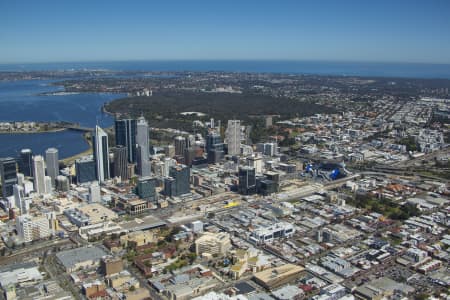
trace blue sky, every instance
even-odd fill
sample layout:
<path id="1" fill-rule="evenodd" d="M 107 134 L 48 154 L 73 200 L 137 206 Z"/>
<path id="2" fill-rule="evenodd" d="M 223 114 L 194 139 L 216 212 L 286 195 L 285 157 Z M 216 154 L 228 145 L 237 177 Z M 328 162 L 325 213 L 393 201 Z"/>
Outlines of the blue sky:
<path id="1" fill-rule="evenodd" d="M 364 61 L 450 63 L 450 0 L 376 0 L 327 0 L 294 1 L 234 0 L 219 1 L 193 0 L 130 1 L 76 0 L 72 1 L 22 0 L 0 0 L 0 63 L 130 60 L 185 60 L 242 59 Z"/>

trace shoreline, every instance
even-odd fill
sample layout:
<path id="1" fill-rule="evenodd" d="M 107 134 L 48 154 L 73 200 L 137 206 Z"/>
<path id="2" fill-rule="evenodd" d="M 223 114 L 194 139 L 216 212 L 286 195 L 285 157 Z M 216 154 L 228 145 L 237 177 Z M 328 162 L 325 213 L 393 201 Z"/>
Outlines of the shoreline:
<path id="1" fill-rule="evenodd" d="M 67 128 L 59 128 L 57 129 L 52 130 L 34 131 L 0 131 L 0 134 L 31 134 L 48 133 L 53 133 L 60 132 L 68 130 Z"/>
<path id="2" fill-rule="evenodd" d="M 83 132 L 82 137 L 87 144 L 88 144 L 88 148 L 84 151 L 69 157 L 62 159 L 59 160 L 59 162 L 61 162 L 67 166 L 72 164 L 74 163 L 76 159 L 80 158 L 80 157 L 92 154 L 92 143 L 90 138 L 89 140 L 87 136 L 91 133 L 84 133 Z"/>

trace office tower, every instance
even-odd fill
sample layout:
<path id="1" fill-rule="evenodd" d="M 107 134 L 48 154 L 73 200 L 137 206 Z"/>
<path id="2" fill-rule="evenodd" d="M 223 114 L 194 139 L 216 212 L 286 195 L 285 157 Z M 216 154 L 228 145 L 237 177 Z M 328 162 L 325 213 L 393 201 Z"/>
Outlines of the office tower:
<path id="1" fill-rule="evenodd" d="M 94 158 L 96 165 L 96 178 L 100 183 L 110 178 L 109 152 L 108 139 L 108 135 L 99 126 L 95 126 L 95 131 L 93 137 L 93 148 Z"/>
<path id="2" fill-rule="evenodd" d="M 257 174 L 261 174 L 263 170 L 263 160 L 261 156 L 250 156 L 252 157 L 247 157 L 247 165 L 250 167 L 254 168 Z"/>
<path id="3" fill-rule="evenodd" d="M 164 177 L 164 195 L 168 197 L 173 197 L 178 196 L 176 190 L 176 181 L 174 178 L 170 177 L 166 177 L 165 179 Z"/>
<path id="4" fill-rule="evenodd" d="M 92 182 L 92 183 L 89 187 L 89 202 L 92 203 L 96 203 L 101 202 L 101 192 L 99 184 L 95 181 L 96 182 Z"/>
<path id="5" fill-rule="evenodd" d="M 119 177 L 123 180 L 129 180 L 128 171 L 127 149 L 125 146 L 119 145 L 113 150 L 114 156 L 114 175 L 115 177 Z"/>
<path id="6" fill-rule="evenodd" d="M 176 163 L 176 161 L 174 159 L 170 158 L 165 158 L 164 161 L 164 165 L 163 176 L 165 177 L 169 176 L 170 167 L 174 166 Z"/>
<path id="7" fill-rule="evenodd" d="M 157 179 L 153 177 L 142 177 L 138 179 L 137 190 L 137 195 L 141 198 L 148 201 L 154 202 L 157 200 L 156 197 L 156 193 L 155 189 L 157 184 Z"/>
<path id="8" fill-rule="evenodd" d="M 186 143 L 186 148 L 193 147 L 195 143 L 196 140 L 194 135 L 187 135 L 189 136 L 185 137 Z"/>
<path id="9" fill-rule="evenodd" d="M 186 147 L 186 139 L 181 136 L 176 136 L 174 140 L 175 151 L 175 155 L 179 156 L 183 156 L 184 155 L 184 151 Z"/>
<path id="10" fill-rule="evenodd" d="M 226 131 L 226 142 L 228 146 L 228 154 L 233 155 L 240 155 L 241 135 L 241 131 L 240 120 L 228 120 L 228 125 Z"/>
<path id="11" fill-rule="evenodd" d="M 178 165 L 170 167 L 169 174 L 169 176 L 175 180 L 175 185 L 172 191 L 172 196 L 179 196 L 185 194 L 190 193 L 190 169 L 188 166 L 184 165 Z"/>
<path id="12" fill-rule="evenodd" d="M 192 147 L 188 147 L 190 148 L 186 148 L 184 152 L 184 161 L 187 166 L 191 166 L 192 165 L 192 161 L 195 159 L 196 155 L 196 149 Z"/>
<path id="13" fill-rule="evenodd" d="M 138 145 L 137 148 L 137 173 L 138 175 L 143 177 L 150 176 L 151 174 L 151 164 L 148 158 L 148 151 L 147 151 L 142 147 L 146 147 L 144 146 Z"/>
<path id="14" fill-rule="evenodd" d="M 15 207 L 16 207 L 20 210 L 20 214 L 24 214 L 26 213 L 26 209 L 24 209 L 24 196 L 25 198 L 24 192 L 24 188 L 21 186 L 17 184 L 16 183 L 13 187 L 13 191 L 14 201 Z"/>
<path id="15" fill-rule="evenodd" d="M 13 195 L 13 186 L 18 183 L 17 174 L 16 161 L 14 158 L 8 157 L 6 158 L 0 158 L 0 176 L 2 187 L 2 193 L 3 197 L 8 197 Z"/>
<path id="16" fill-rule="evenodd" d="M 53 187 L 55 184 L 55 180 L 59 173 L 59 172 L 58 150 L 55 148 L 50 148 L 46 150 L 45 155 L 45 159 L 47 171 L 47 175 L 50 176 L 52 185 Z"/>
<path id="17" fill-rule="evenodd" d="M 34 184 L 34 189 L 37 194 L 41 195 L 46 193 L 45 178 L 45 165 L 44 158 L 40 155 L 38 155 L 33 157 L 33 164 Z"/>
<path id="18" fill-rule="evenodd" d="M 22 186 L 25 184 L 25 179 L 24 174 L 20 173 L 17 173 L 17 183 Z"/>
<path id="19" fill-rule="evenodd" d="M 52 191 L 53 186 L 52 185 L 52 180 L 50 176 L 46 176 L 44 177 L 45 189 L 44 194 L 50 194 Z"/>
<path id="20" fill-rule="evenodd" d="M 115 131 L 116 145 L 121 145 L 127 147 L 128 162 L 132 163 L 136 163 L 136 141 L 137 125 L 136 120 L 132 119 L 124 119 L 120 120 L 115 120 Z"/>
<path id="21" fill-rule="evenodd" d="M 23 173 L 24 175 L 28 177 L 32 177 L 33 175 L 32 171 L 33 169 L 32 156 L 32 151 L 29 149 L 22 149 L 19 156 L 18 167 L 19 165 L 19 172 Z"/>
<path id="22" fill-rule="evenodd" d="M 145 176 L 149 176 L 150 169 L 148 169 L 149 163 L 148 165 L 149 159 L 149 129 L 147 121 L 142 117 L 140 117 L 137 122 L 137 127 L 136 142 L 138 146 L 138 155 L 140 155 L 140 162 L 138 162 L 138 170 L 142 170 L 138 175 Z M 149 174 L 140 174 L 143 172 Z"/>
<path id="23" fill-rule="evenodd" d="M 213 131 L 206 136 L 205 147 L 206 154 L 207 153 L 213 149 L 214 145 L 223 143 L 219 134 Z"/>
<path id="24" fill-rule="evenodd" d="M 166 146 L 165 146 L 164 150 L 165 156 L 169 158 L 173 158 L 175 155 L 175 147 L 172 145 L 168 145 Z"/>
<path id="25" fill-rule="evenodd" d="M 96 180 L 96 163 L 92 155 L 90 156 L 85 156 L 78 159 L 75 162 L 76 182 L 79 184 Z"/>
<path id="26" fill-rule="evenodd" d="M 240 167 L 238 172 L 239 176 L 239 180 L 238 191 L 240 194 L 249 195 L 256 193 L 256 176 L 255 169 L 251 167 Z"/>
<path id="27" fill-rule="evenodd" d="M 55 180 L 55 186 L 57 191 L 61 192 L 65 192 L 69 191 L 70 185 L 69 186 L 69 181 L 67 177 L 62 175 L 58 175 Z"/>

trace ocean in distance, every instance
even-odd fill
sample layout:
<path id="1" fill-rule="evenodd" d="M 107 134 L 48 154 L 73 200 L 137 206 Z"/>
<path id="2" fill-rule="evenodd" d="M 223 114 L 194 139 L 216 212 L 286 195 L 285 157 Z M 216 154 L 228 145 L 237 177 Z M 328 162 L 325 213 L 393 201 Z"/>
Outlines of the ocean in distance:
<path id="1" fill-rule="evenodd" d="M 87 69 L 125 71 L 214 71 L 237 72 L 256 72 L 279 73 L 302 74 L 332 75 L 341 76 L 365 76 L 388 77 L 427 78 L 443 78 L 450 79 L 450 64 L 406 63 L 350 62 L 320 61 L 256 60 L 173 60 L 167 61 L 162 60 L 158 61 L 127 61 L 105 62 L 83 62 L 49 63 L 11 64 L 0 64 L 0 71 L 28 71 L 51 70 L 73 70 Z"/>

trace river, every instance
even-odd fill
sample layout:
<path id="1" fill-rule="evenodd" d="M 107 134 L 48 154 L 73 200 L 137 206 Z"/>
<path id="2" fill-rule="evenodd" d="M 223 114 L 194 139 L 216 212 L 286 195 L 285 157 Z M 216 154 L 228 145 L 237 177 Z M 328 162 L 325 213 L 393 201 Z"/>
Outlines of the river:
<path id="1" fill-rule="evenodd" d="M 113 123 L 113 117 L 102 112 L 101 108 L 104 103 L 123 96 L 123 94 L 93 93 L 86 93 L 63 95 L 41 95 L 41 93 L 63 91 L 63 87 L 51 85 L 52 80 L 20 80 L 16 81 L 0 81 L 0 122 L 11 121 L 64 121 L 77 123 L 85 127 L 93 127 L 97 124 L 103 127 L 110 127 Z M 56 147 L 59 151 L 59 159 L 69 157 L 87 150 L 89 146 L 83 137 L 81 132 L 67 130 L 59 132 L 24 134 L 0 134 L 0 157 L 10 156 L 16 157 L 22 148 L 30 148 L 36 154 L 43 154 L 47 148 Z"/>

